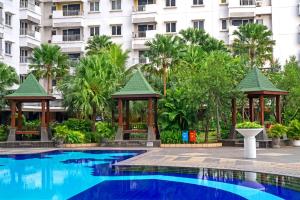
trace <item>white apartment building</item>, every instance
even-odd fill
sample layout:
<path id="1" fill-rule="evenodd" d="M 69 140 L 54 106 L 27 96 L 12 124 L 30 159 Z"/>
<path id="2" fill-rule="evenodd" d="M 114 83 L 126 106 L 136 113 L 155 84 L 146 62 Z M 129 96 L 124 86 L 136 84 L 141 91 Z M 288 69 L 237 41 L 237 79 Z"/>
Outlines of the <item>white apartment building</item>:
<path id="1" fill-rule="evenodd" d="M 284 1 L 276 0 L 0 0 L 0 60 L 14 67 L 21 77 L 28 73 L 29 59 L 33 48 L 43 43 L 52 43 L 61 46 L 62 50 L 73 59 L 77 59 L 84 54 L 87 41 L 90 37 L 96 34 L 111 36 L 113 41 L 121 45 L 125 49 L 130 51 L 129 66 L 139 63 L 147 62 L 143 55 L 146 49 L 145 42 L 154 38 L 155 34 L 178 34 L 180 30 L 192 27 L 203 29 L 215 38 L 223 40 L 228 45 L 232 44 L 233 38 L 232 33 L 239 25 L 251 22 L 264 24 L 273 31 L 273 39 L 277 41 L 274 50 L 274 58 L 279 60 L 282 65 L 292 54 L 300 58 L 300 13 L 298 0 L 288 0 Z"/>

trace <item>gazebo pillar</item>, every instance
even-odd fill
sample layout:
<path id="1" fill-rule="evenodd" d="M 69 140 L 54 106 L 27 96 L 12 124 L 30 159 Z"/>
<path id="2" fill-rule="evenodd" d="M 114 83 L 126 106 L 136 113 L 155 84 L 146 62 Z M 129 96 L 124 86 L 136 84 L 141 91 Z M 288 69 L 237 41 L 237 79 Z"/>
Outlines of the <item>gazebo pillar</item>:
<path id="1" fill-rule="evenodd" d="M 9 133 L 7 141 L 15 141 L 16 139 L 16 122 L 15 118 L 16 110 L 16 103 L 15 101 L 11 101 L 11 124 Z"/>
<path id="2" fill-rule="evenodd" d="M 264 115 L 265 109 L 264 100 L 264 96 L 262 95 L 259 96 L 260 111 L 259 115 L 260 117 L 260 123 L 263 127 L 264 125 Z"/>
<path id="3" fill-rule="evenodd" d="M 281 117 L 281 108 L 280 95 L 277 95 L 276 98 L 276 119 L 277 123 L 281 123 L 282 122 Z"/>
<path id="4" fill-rule="evenodd" d="M 126 114 L 125 112 L 126 117 L 125 115 L 126 121 L 126 130 L 128 130 L 130 126 L 129 121 L 130 123 L 129 118 L 130 114 L 129 105 L 129 100 L 126 100 L 125 103 L 125 107 L 126 111 L 125 109 Z"/>
<path id="5" fill-rule="evenodd" d="M 232 116 L 232 124 L 229 138 L 231 139 L 235 139 L 236 137 L 235 127 L 237 122 L 237 109 L 236 102 L 236 98 L 234 98 L 231 100 L 232 108 L 231 106 Z"/>
<path id="6" fill-rule="evenodd" d="M 254 112 L 253 101 L 253 97 L 248 97 L 249 99 L 249 109 L 250 121 L 253 122 L 254 122 Z"/>
<path id="7" fill-rule="evenodd" d="M 46 125 L 48 128 L 51 120 L 50 119 L 50 104 L 49 100 L 47 100 L 46 105 Z"/>
<path id="8" fill-rule="evenodd" d="M 116 138 L 114 139 L 119 140 L 123 140 L 123 103 L 121 98 L 119 98 L 118 101 L 118 128 L 116 136 Z"/>
<path id="9" fill-rule="evenodd" d="M 18 130 L 21 130 L 22 128 L 22 104 L 20 103 L 17 104 L 18 112 L 18 127 L 17 125 Z"/>
<path id="10" fill-rule="evenodd" d="M 150 98 L 148 100 L 148 121 L 147 119 L 148 123 L 148 135 L 147 139 L 148 141 L 152 141 L 156 140 L 154 125 L 153 104 L 153 100 L 154 99 Z"/>
<path id="11" fill-rule="evenodd" d="M 48 132 L 46 124 L 46 101 L 44 100 L 42 100 L 41 107 L 42 116 L 41 119 L 41 141 L 48 141 Z"/>

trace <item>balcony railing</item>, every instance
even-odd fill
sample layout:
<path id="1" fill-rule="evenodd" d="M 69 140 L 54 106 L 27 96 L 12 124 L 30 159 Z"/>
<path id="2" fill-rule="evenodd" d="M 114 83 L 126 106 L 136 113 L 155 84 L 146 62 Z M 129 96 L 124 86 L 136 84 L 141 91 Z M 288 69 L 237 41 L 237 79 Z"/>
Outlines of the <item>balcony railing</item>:
<path id="1" fill-rule="evenodd" d="M 135 33 L 134 36 L 136 38 L 145 38 L 146 36 L 146 31 L 139 31 Z"/>
<path id="2" fill-rule="evenodd" d="M 28 56 L 20 56 L 20 63 L 29 63 L 29 61 L 30 57 Z"/>
<path id="3" fill-rule="evenodd" d="M 63 10 L 63 16 L 78 16 L 82 14 L 80 10 Z"/>
<path id="4" fill-rule="evenodd" d="M 21 28 L 20 31 L 20 35 L 25 35 L 33 37 L 35 37 L 35 31 L 29 29 L 23 28 Z"/>
<path id="5" fill-rule="evenodd" d="M 76 34 L 74 35 L 63 35 L 63 41 L 80 41 L 81 39 L 81 35 L 80 34 Z"/>
<path id="6" fill-rule="evenodd" d="M 255 0 L 240 0 L 240 5 L 243 6 L 250 6 L 255 5 Z"/>

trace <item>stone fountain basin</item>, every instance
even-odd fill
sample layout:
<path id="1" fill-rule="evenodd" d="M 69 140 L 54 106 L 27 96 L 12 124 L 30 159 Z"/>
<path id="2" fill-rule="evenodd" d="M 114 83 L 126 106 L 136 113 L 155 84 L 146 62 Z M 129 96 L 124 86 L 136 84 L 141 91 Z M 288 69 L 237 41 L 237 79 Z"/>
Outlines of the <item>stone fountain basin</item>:
<path id="1" fill-rule="evenodd" d="M 253 129 L 247 128 L 249 129 L 236 129 L 238 132 L 246 138 L 251 137 L 253 137 L 257 135 L 262 131 L 263 131 L 263 128 L 257 128 Z"/>

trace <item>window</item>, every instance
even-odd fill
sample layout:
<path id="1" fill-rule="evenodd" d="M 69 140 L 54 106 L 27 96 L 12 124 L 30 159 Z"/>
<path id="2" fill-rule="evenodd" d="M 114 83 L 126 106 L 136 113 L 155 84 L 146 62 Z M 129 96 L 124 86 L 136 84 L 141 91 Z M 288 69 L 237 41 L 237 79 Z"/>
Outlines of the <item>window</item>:
<path id="1" fill-rule="evenodd" d="M 111 26 L 112 36 L 121 36 L 122 34 L 122 25 L 113 25 Z"/>
<path id="2" fill-rule="evenodd" d="M 12 22 L 12 14 L 8 12 L 6 12 L 5 15 L 5 25 L 11 26 Z"/>
<path id="3" fill-rule="evenodd" d="M 220 0 L 220 3 L 223 4 L 227 4 L 227 0 Z"/>
<path id="4" fill-rule="evenodd" d="M 98 1 L 93 1 L 95 2 L 90 2 L 90 11 L 93 12 L 99 12 L 100 8 L 99 10 L 100 5 L 99 7 L 100 2 Z"/>
<path id="5" fill-rule="evenodd" d="M 166 25 L 166 32 L 168 33 L 172 33 L 176 32 L 176 22 L 167 22 Z"/>
<path id="6" fill-rule="evenodd" d="M 29 58 L 28 54 L 28 50 L 24 49 L 20 49 L 20 63 L 28 63 L 28 56 Z"/>
<path id="7" fill-rule="evenodd" d="M 255 5 L 255 0 L 240 0 L 240 5 L 243 6 L 248 6 Z"/>
<path id="8" fill-rule="evenodd" d="M 52 37 L 54 35 L 56 35 L 56 30 L 52 30 L 51 33 Z"/>
<path id="9" fill-rule="evenodd" d="M 80 4 L 65 4 L 67 5 L 63 5 L 63 16 L 76 16 L 81 15 L 80 8 Z"/>
<path id="10" fill-rule="evenodd" d="M 28 6 L 28 0 L 20 0 L 20 8 L 27 8 Z"/>
<path id="11" fill-rule="evenodd" d="M 193 0 L 193 5 L 203 5 L 203 0 Z"/>
<path id="12" fill-rule="evenodd" d="M 56 11 L 56 5 L 54 3 L 51 7 L 51 11 L 53 14 L 53 11 Z"/>
<path id="13" fill-rule="evenodd" d="M 248 23 L 253 23 L 253 19 L 233 19 L 232 21 L 232 25 L 235 26 L 239 26 L 244 25 Z"/>
<path id="14" fill-rule="evenodd" d="M 147 62 L 146 51 L 140 51 L 138 52 L 139 56 L 139 63 L 146 64 Z"/>
<path id="15" fill-rule="evenodd" d="M 258 24 L 263 24 L 263 19 L 257 19 L 256 22 Z"/>
<path id="16" fill-rule="evenodd" d="M 100 35 L 100 27 L 98 26 L 94 26 L 90 27 L 90 36 Z"/>
<path id="17" fill-rule="evenodd" d="M 193 22 L 193 27 L 196 29 L 203 29 L 204 31 L 204 20 L 196 20 L 194 21 Z"/>
<path id="18" fill-rule="evenodd" d="M 12 42 L 6 41 L 5 44 L 5 54 L 11 55 L 12 53 Z"/>
<path id="19" fill-rule="evenodd" d="M 63 30 L 63 41 L 79 41 L 81 40 L 80 29 L 66 29 L 68 30 Z"/>
<path id="20" fill-rule="evenodd" d="M 176 0 L 166 0 L 166 7 L 175 7 L 176 5 Z"/>
<path id="21" fill-rule="evenodd" d="M 19 75 L 20 81 L 20 83 L 23 83 L 26 78 L 27 75 L 25 74 L 21 74 Z"/>
<path id="22" fill-rule="evenodd" d="M 111 0 L 112 8 L 112 10 L 121 10 L 121 0 Z"/>
<path id="23" fill-rule="evenodd" d="M 221 22 L 221 30 L 227 30 L 227 20 L 226 19 L 222 19 Z"/>

